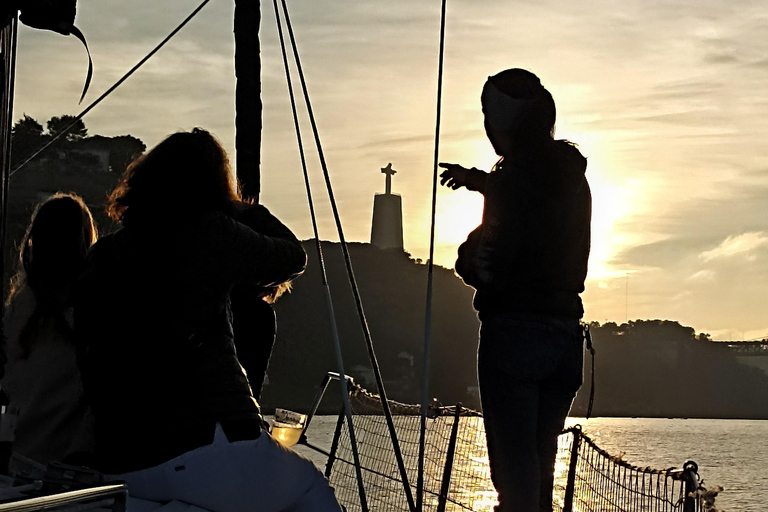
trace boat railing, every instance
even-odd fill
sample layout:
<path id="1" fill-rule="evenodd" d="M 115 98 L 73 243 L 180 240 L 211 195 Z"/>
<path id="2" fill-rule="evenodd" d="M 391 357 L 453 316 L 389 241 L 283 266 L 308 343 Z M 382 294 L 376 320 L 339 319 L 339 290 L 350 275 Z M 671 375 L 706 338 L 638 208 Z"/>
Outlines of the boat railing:
<path id="1" fill-rule="evenodd" d="M 61 490 L 55 491 L 47 490 L 42 483 L 28 483 L 30 484 L 0 486 L 0 512 L 29 512 L 38 511 L 79 512 L 92 510 L 103 512 L 126 512 L 127 494 L 127 487 L 123 484 L 107 484 L 72 490 Z"/>
<path id="2" fill-rule="evenodd" d="M 553 495 L 553 511 L 643 512 L 647 511 L 694 512 L 710 510 L 706 504 L 712 495 L 703 488 L 696 463 L 689 461 L 679 467 L 660 469 L 637 467 L 601 449 L 578 425 L 565 430 L 558 439 L 558 454 L 555 467 L 555 489 Z M 461 405 L 445 406 L 434 400 L 429 408 L 426 436 L 423 510 L 446 511 L 491 511 L 496 503 L 496 494 L 491 480 L 482 414 Z M 347 376 L 349 395 L 368 504 L 371 510 L 409 510 L 388 438 L 388 432 L 378 396 L 364 389 Z M 334 487 L 338 498 L 348 511 L 361 510 L 356 475 L 344 412 L 338 415 L 330 450 L 325 451 L 308 443 L 306 434 L 330 381 L 339 379 L 339 374 L 329 373 L 325 378 L 309 412 L 301 442 L 327 455 L 325 473 Z M 416 483 L 420 427 L 420 406 L 389 400 L 390 406 L 410 481 Z"/>

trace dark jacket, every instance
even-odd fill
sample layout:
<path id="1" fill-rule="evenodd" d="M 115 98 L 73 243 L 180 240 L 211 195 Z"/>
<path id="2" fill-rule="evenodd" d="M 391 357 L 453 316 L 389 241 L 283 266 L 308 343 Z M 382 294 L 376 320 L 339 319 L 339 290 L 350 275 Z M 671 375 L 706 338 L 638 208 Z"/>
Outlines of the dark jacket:
<path id="1" fill-rule="evenodd" d="M 482 223 L 460 247 L 456 270 L 466 283 L 476 288 L 474 304 L 482 317 L 485 312 L 503 310 L 578 318 L 583 317 L 583 307 L 579 295 L 584 289 L 590 245 L 591 193 L 585 177 L 586 160 L 574 146 L 564 141 L 555 141 L 540 150 L 521 158 L 504 160 L 488 177 L 484 193 L 485 203 Z"/>
<path id="2" fill-rule="evenodd" d="M 212 441 L 215 422 L 257 424 L 261 414 L 235 353 L 228 294 L 237 283 L 267 286 L 290 279 L 303 271 L 307 258 L 299 242 L 286 227 L 269 237 L 258 233 L 222 213 L 210 212 L 179 220 L 172 230 L 158 223 L 133 222 L 96 243 L 88 254 L 86 270 L 79 283 L 75 308 L 75 329 L 81 349 L 80 363 L 86 395 L 91 404 L 96 422 L 96 445 L 99 469 L 113 474 L 152 466 Z"/>
<path id="3" fill-rule="evenodd" d="M 270 293 L 269 289 L 249 284 L 239 284 L 230 292 L 230 302 L 233 319 L 233 332 L 238 359 L 245 370 L 254 396 L 258 400 L 260 398 L 277 332 L 276 314 L 271 304 L 262 299 L 265 293 Z M 264 235 L 271 236 L 280 236 L 285 227 L 261 205 L 251 205 L 240 209 L 235 216 L 237 221 Z"/>

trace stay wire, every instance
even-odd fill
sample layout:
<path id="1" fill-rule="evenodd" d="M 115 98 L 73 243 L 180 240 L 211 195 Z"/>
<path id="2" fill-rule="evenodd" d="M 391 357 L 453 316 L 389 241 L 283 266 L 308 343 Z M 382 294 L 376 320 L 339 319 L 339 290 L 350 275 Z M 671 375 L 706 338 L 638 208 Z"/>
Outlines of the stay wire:
<path id="1" fill-rule="evenodd" d="M 443 74 L 445 36 L 446 14 L 446 0 L 442 0 L 439 51 L 435 138 L 434 150 L 430 240 L 426 302 L 423 371 L 422 375 L 423 381 L 421 412 L 421 422 L 419 446 L 417 492 L 417 510 L 421 512 L 423 503 L 424 469 L 424 464 L 426 437 L 426 423 L 429 395 L 429 381 L 431 346 L 431 320 L 432 312 L 434 244 L 435 236 L 439 145 L 440 137 L 441 105 Z"/>
<path id="2" fill-rule="evenodd" d="M 70 124 L 37 150 L 12 171 L 9 176 L 12 176 L 24 168 L 26 165 L 68 132 L 88 113 L 115 90 L 155 54 L 172 38 L 208 4 L 212 0 L 202 0 L 204 1 L 165 38 L 152 50 L 100 96 L 79 113 Z"/>
<path id="3" fill-rule="evenodd" d="M 273 0 L 273 4 L 287 84 L 298 145 L 312 224 L 325 296 L 331 327 L 337 366 L 340 377 L 341 392 L 344 411 L 349 430 L 350 442 L 354 460 L 362 512 L 368 512 L 367 500 L 363 481 L 362 470 L 352 418 L 351 409 L 338 329 L 331 297 L 330 290 L 317 223 L 313 197 L 309 178 L 297 109 L 280 14 L 278 7 L 277 0 Z"/>
<path id="4" fill-rule="evenodd" d="M 404 489 L 410 510 L 414 512 L 416 509 L 401 450 L 399 444 L 381 373 L 376 357 L 368 324 L 365 315 L 359 291 L 354 274 L 347 244 L 344 236 L 336 201 L 334 196 L 326 161 L 324 155 L 315 118 L 309 97 L 306 82 L 300 60 L 293 30 L 286 4 L 286 0 L 281 0 L 293 52 L 315 141 L 321 166 L 339 237 L 349 281 L 353 294 L 365 339 L 366 345 L 388 427 Z"/>

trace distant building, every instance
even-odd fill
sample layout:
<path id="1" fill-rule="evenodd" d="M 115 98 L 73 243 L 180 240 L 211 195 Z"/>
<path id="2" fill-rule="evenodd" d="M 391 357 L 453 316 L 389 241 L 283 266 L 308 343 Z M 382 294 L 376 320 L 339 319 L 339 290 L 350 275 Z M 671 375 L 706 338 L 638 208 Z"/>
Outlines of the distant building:
<path id="1" fill-rule="evenodd" d="M 403 251 L 402 199 L 400 195 L 392 194 L 391 189 L 392 176 L 398 171 L 392 169 L 392 164 L 390 163 L 380 171 L 386 175 L 386 186 L 384 194 L 376 194 L 374 198 L 373 214 L 371 236 L 371 244 L 383 249 L 395 248 Z"/>

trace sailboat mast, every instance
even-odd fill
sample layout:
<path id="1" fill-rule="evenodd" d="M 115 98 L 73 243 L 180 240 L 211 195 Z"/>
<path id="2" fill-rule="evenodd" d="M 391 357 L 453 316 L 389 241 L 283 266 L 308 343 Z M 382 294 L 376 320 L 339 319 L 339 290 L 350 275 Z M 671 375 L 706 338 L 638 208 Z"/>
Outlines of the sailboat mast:
<path id="1" fill-rule="evenodd" d="M 260 48 L 259 31 L 261 16 L 259 0 L 235 0 L 234 24 L 236 89 L 235 108 L 235 138 L 237 175 L 240 182 L 243 196 L 258 201 L 260 192 L 260 155 L 262 120 Z"/>
<path id="2" fill-rule="evenodd" d="M 0 214 L 0 274 L 3 280 L 0 286 L 0 295 L 2 295 L 2 304 L 5 304 L 5 258 L 6 246 L 5 239 L 8 205 L 8 190 L 11 159 L 11 135 L 13 119 L 13 105 L 15 74 L 16 45 L 18 22 L 18 13 L 14 12 L 7 20 L 0 19 L 5 25 L 0 27 L 0 46 L 1 44 L 0 72 L 2 87 L 0 94 Z M 4 335 L 0 324 L 0 337 Z M 0 12 L 0 18 L 4 18 L 5 14 Z"/>

